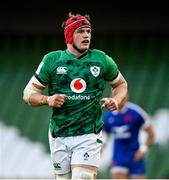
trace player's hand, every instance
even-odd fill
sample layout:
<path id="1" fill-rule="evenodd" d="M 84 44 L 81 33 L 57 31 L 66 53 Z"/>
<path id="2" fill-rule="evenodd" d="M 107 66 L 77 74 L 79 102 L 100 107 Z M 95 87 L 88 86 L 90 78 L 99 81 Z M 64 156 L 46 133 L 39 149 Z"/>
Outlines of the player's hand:
<path id="1" fill-rule="evenodd" d="M 52 96 L 50 96 L 47 98 L 47 102 L 50 107 L 54 107 L 59 108 L 63 105 L 66 99 L 66 95 L 64 94 L 56 94 Z"/>
<path id="2" fill-rule="evenodd" d="M 140 160 L 144 157 L 145 153 L 142 151 L 138 150 L 135 154 L 135 161 L 139 161 Z"/>
<path id="3" fill-rule="evenodd" d="M 105 108 L 105 107 L 111 111 L 119 110 L 118 109 L 118 103 L 116 99 L 112 98 L 103 98 L 99 101 L 103 102 L 103 106 L 102 104 L 101 109 Z"/>

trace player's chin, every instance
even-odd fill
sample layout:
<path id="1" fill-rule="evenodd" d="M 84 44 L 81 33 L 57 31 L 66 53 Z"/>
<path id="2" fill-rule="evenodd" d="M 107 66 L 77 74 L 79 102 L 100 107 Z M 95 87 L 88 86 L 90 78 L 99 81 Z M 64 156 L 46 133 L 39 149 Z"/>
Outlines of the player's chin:
<path id="1" fill-rule="evenodd" d="M 80 50 L 83 51 L 85 51 L 89 49 L 89 46 L 81 46 Z"/>

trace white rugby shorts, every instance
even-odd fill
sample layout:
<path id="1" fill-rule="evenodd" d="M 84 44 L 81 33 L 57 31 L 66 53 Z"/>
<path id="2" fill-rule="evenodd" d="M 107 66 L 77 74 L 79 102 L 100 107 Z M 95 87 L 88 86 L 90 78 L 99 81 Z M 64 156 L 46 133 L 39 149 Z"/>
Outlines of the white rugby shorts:
<path id="1" fill-rule="evenodd" d="M 55 174 L 65 174 L 71 171 L 71 165 L 76 164 L 81 164 L 94 166 L 98 167 L 100 158 L 101 149 L 103 142 L 102 135 L 102 131 L 98 134 L 89 134 L 77 136 L 69 137 L 61 137 L 53 138 L 49 130 L 49 143 L 50 147 L 51 157 L 53 164 Z"/>

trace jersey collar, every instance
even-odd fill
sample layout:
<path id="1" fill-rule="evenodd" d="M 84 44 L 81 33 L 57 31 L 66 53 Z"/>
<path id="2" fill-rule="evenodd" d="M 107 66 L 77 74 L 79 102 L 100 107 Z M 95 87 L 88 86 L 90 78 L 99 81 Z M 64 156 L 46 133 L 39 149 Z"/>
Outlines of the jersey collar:
<path id="1" fill-rule="evenodd" d="M 67 49 L 65 51 L 68 55 L 74 57 L 72 58 L 81 59 L 84 57 L 88 54 L 89 50 L 83 54 L 79 57 L 77 57 Z"/>

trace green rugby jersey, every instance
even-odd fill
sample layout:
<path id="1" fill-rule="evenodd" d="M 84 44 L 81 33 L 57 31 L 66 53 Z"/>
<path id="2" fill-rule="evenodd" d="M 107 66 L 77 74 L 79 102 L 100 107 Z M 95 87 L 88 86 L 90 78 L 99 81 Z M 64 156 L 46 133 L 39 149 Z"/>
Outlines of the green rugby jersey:
<path id="1" fill-rule="evenodd" d="M 119 71 L 117 66 L 113 59 L 107 55 L 103 52 L 95 49 L 91 49 L 85 54 L 78 58 L 67 50 L 60 50 L 51 52 L 45 55 L 36 72 L 36 78 L 43 84 L 48 86 L 48 91 L 50 96 L 56 94 L 66 94 L 67 98 L 64 104 L 61 108 L 53 108 L 53 112 L 51 117 L 49 126 L 51 133 L 53 137 L 62 137 L 73 136 L 92 133 L 99 133 L 103 126 L 101 104 L 100 99 L 102 96 L 105 87 L 106 81 L 110 81 L 114 80 L 117 76 Z"/>

